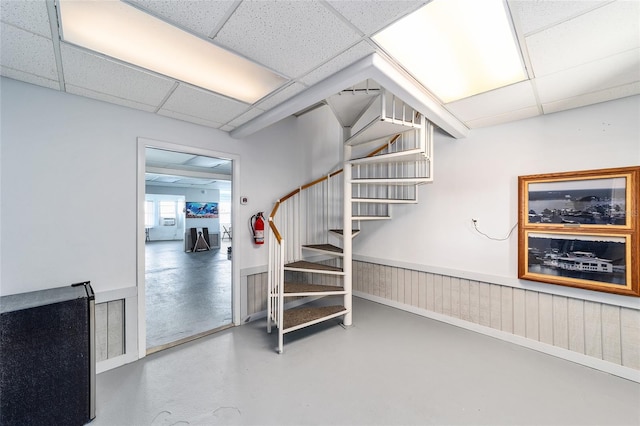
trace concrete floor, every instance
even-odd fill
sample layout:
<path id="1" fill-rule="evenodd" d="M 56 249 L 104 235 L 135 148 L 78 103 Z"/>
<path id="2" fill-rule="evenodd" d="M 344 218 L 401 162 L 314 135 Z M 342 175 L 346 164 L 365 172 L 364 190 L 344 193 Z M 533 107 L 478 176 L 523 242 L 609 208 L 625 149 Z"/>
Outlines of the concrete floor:
<path id="1" fill-rule="evenodd" d="M 365 300 L 354 298 L 354 326 L 344 329 L 332 321 L 286 335 L 284 355 L 274 353 L 277 336 L 266 334 L 264 320 L 229 329 L 177 347 L 153 354 L 137 362 L 97 375 L 97 417 L 90 425 L 303 425 L 633 425 L 640 425 L 640 384 L 476 333 Z"/>
<path id="2" fill-rule="evenodd" d="M 231 263 L 227 258 L 228 241 L 223 242 L 220 249 L 190 253 L 184 251 L 184 241 L 152 241 L 145 244 L 146 275 L 145 282 L 146 320 L 146 342 L 148 350 L 232 323 L 231 304 Z"/>

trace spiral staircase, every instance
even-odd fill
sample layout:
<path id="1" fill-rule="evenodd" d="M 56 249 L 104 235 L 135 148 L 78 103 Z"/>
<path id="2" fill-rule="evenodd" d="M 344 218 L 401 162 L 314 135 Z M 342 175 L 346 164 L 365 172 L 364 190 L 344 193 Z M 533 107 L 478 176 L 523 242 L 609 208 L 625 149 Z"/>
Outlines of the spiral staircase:
<path id="1" fill-rule="evenodd" d="M 298 188 L 277 200 L 269 218 L 269 252 L 267 310 L 267 330 L 270 334 L 274 325 L 278 331 L 277 352 L 282 354 L 285 334 L 322 322 L 341 317 L 345 326 L 352 325 L 352 241 L 360 232 L 360 225 L 365 221 L 392 220 L 392 207 L 397 204 L 418 203 L 418 186 L 432 181 L 433 125 L 411 107 L 380 87 L 372 89 L 368 85 L 350 88 L 327 100 L 338 119 L 348 130 L 343 142 L 343 167 Z"/>

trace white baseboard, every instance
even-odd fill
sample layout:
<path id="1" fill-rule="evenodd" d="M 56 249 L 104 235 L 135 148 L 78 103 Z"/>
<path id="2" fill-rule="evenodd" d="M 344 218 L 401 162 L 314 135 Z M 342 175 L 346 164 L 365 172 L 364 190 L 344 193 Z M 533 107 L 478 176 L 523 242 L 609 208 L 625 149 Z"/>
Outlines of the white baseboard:
<path id="1" fill-rule="evenodd" d="M 100 361 L 96 362 L 96 375 L 101 373 L 124 365 L 130 363 L 134 362 L 138 360 L 136 354 L 125 353 L 125 354 L 115 357 Z"/>

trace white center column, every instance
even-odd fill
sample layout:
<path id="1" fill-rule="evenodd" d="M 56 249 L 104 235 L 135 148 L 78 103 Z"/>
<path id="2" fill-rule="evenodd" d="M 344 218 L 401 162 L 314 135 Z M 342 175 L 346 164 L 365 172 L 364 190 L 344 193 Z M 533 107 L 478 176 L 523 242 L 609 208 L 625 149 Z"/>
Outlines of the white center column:
<path id="1" fill-rule="evenodd" d="M 344 185 L 343 196 L 343 263 L 344 279 L 343 283 L 346 293 L 344 297 L 344 307 L 350 312 L 345 315 L 343 322 L 345 326 L 352 326 L 352 230 L 352 186 L 351 182 L 352 172 L 352 166 L 348 161 L 350 160 L 352 147 L 345 144 L 343 154 Z"/>

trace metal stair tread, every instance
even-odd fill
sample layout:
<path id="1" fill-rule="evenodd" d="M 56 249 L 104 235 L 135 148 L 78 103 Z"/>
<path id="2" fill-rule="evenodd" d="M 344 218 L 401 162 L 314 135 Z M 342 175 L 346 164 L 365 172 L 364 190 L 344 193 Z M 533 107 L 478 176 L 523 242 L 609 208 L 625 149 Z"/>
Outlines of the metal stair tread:
<path id="1" fill-rule="evenodd" d="M 313 262 L 305 261 L 301 261 L 303 260 L 289 263 L 284 265 L 285 270 L 309 271 L 313 272 L 324 273 L 330 273 L 334 274 L 339 273 L 343 273 L 342 268 L 322 264 Z"/>
<path id="2" fill-rule="evenodd" d="M 352 220 L 386 220 L 391 219 L 391 216 L 384 216 L 366 215 L 362 215 L 360 216 L 356 215 L 352 215 Z"/>
<path id="3" fill-rule="evenodd" d="M 330 292 L 335 293 L 340 292 L 344 292 L 344 288 L 340 286 L 336 286 L 315 284 L 304 283 L 294 282 L 284 282 L 284 290 L 285 296 L 290 296 L 293 294 L 297 295 L 307 293 L 328 293 Z"/>
<path id="4" fill-rule="evenodd" d="M 376 163 L 385 162 L 383 163 L 402 162 L 425 161 L 427 158 L 423 149 L 419 148 L 415 148 L 407 150 L 375 155 L 374 156 L 357 158 L 353 159 L 348 162 L 351 164 Z"/>
<path id="5" fill-rule="evenodd" d="M 308 245 L 303 245 L 302 248 L 305 249 L 322 252 L 331 254 L 336 255 L 343 255 L 343 249 L 334 245 L 330 244 L 310 244 Z"/>
<path id="6" fill-rule="evenodd" d="M 339 316 L 348 312 L 344 306 L 338 305 L 331 306 L 311 307 L 307 306 L 286 310 L 283 313 L 283 331 L 291 331 L 326 320 Z"/>
<path id="7" fill-rule="evenodd" d="M 342 236 L 344 236 L 344 230 L 342 229 L 330 229 L 329 232 Z M 359 234 L 361 230 L 357 229 L 352 229 L 352 237 L 353 237 Z"/>

